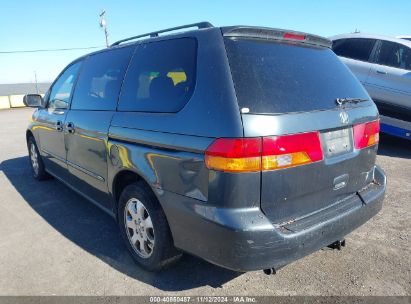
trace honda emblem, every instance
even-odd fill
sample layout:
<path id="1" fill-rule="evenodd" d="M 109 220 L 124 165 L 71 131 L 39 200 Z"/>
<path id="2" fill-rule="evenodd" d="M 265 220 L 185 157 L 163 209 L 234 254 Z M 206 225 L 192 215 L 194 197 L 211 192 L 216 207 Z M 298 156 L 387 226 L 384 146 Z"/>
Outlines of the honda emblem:
<path id="1" fill-rule="evenodd" d="M 342 112 L 339 114 L 341 122 L 344 124 L 348 124 L 349 120 L 349 117 L 347 113 L 346 112 Z"/>

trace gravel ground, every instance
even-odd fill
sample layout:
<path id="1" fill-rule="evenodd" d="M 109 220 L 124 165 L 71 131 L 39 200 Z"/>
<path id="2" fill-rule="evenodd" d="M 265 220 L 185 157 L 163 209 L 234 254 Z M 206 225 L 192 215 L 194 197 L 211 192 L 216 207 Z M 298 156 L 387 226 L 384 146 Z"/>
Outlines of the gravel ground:
<path id="1" fill-rule="evenodd" d="M 160 274 L 154 274 L 143 271 L 134 264 L 120 238 L 117 226 L 111 218 L 57 181 L 51 180 L 40 183 L 33 180 L 30 175 L 24 135 L 25 128 L 32 110 L 28 109 L 0 110 L 0 295 L 204 295 L 363 295 L 411 295 L 411 261 L 410 257 L 411 205 L 411 143 L 382 136 L 377 162 L 386 172 L 388 179 L 388 188 L 383 210 L 369 222 L 346 237 L 347 245 L 342 251 L 326 249 L 319 251 L 280 270 L 277 275 L 267 276 L 260 271 L 241 274 L 220 268 L 188 255 L 184 256 L 180 263 Z"/>

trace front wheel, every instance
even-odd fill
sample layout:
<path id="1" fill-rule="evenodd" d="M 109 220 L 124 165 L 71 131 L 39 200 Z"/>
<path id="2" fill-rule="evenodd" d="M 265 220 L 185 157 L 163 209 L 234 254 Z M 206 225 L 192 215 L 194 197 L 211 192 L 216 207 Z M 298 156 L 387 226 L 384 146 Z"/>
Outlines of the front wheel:
<path id="1" fill-rule="evenodd" d="M 45 172 L 45 167 L 37 146 L 35 140 L 31 135 L 28 139 L 27 144 L 28 146 L 29 156 L 32 172 L 34 178 L 38 180 L 43 180 L 48 178 L 48 175 L 46 171 Z"/>
<path id="2" fill-rule="evenodd" d="M 120 197 L 118 211 L 119 226 L 120 231 L 133 258 L 138 264 L 147 270 L 152 271 L 158 271 L 175 261 L 181 254 L 175 249 L 169 227 L 164 213 L 159 203 L 151 190 L 144 183 L 138 182 L 125 187 Z"/>

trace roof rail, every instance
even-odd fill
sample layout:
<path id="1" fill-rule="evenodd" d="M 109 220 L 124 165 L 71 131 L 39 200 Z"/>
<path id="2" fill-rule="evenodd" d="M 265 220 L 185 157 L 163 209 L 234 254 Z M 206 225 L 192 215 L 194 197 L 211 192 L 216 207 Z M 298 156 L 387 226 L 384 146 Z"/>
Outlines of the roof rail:
<path id="1" fill-rule="evenodd" d="M 149 37 L 153 38 L 154 37 L 158 37 L 160 33 L 163 33 L 178 30 L 187 28 L 196 27 L 199 29 L 210 28 L 214 26 L 211 23 L 207 22 L 198 22 L 200 23 L 196 23 L 185 25 L 180 26 L 166 29 L 154 32 L 152 32 L 124 39 L 118 41 L 110 45 L 112 46 L 110 47 L 115 46 L 121 44 L 121 43 L 140 38 L 149 36 Z"/>

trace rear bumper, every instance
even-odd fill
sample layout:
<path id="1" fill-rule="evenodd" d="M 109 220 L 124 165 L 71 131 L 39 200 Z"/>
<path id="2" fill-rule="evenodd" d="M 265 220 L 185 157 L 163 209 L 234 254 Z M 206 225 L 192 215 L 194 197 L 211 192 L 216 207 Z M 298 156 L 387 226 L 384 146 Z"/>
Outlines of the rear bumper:
<path id="1" fill-rule="evenodd" d="M 165 202 L 163 206 L 170 224 L 176 247 L 223 267 L 238 271 L 246 271 L 259 270 L 273 267 L 278 269 L 292 262 L 324 247 L 343 237 L 366 222 L 381 210 L 386 188 L 386 178 L 381 168 L 375 167 L 374 174 L 374 182 L 366 188 L 342 201 L 316 213 L 291 223 L 287 223 L 283 225 L 272 225 L 259 208 L 228 209 L 212 207 L 194 203 L 192 199 L 176 195 L 172 193 L 162 193 L 160 201 Z"/>

